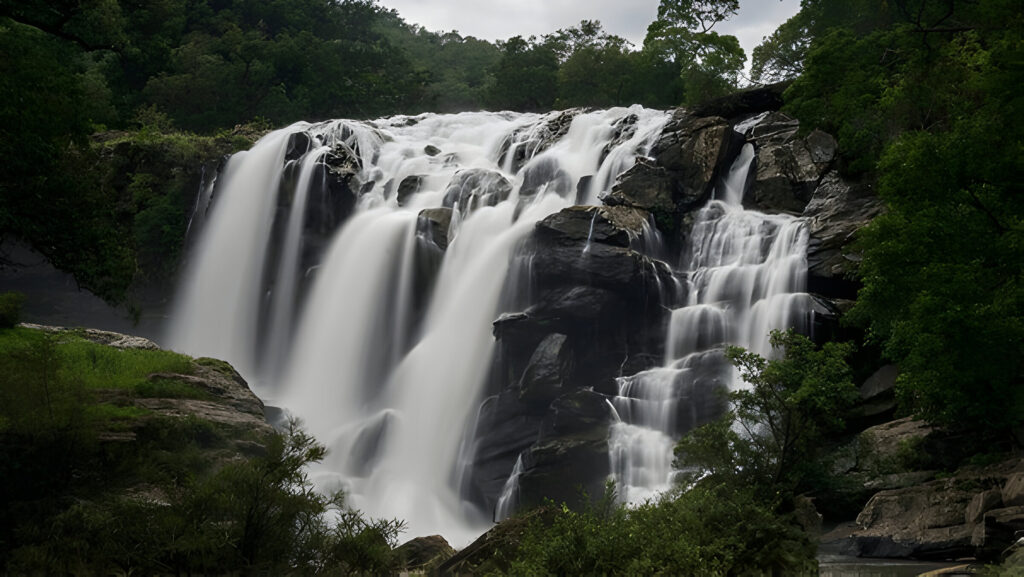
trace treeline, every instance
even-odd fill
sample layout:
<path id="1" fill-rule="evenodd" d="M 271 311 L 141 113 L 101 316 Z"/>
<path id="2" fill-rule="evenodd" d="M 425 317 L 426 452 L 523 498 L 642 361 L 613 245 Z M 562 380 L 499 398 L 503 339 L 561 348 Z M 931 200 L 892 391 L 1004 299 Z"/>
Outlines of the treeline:
<path id="1" fill-rule="evenodd" d="M 367 0 L 12 0 L 0 3 L 0 160 L 0 236 L 13 234 L 31 243 L 81 284 L 112 303 L 131 301 L 130 288 L 141 283 L 166 284 L 174 273 L 200 166 L 251 143 L 260 130 L 297 121 L 489 109 L 537 111 L 576 106 L 644 105 L 663 108 L 722 94 L 735 87 L 745 57 L 733 36 L 719 37 L 709 28 L 727 16 L 711 4 L 666 0 L 642 48 L 607 33 L 593 20 L 539 37 L 516 37 L 494 43 L 453 33 L 430 32 Z"/>
<path id="2" fill-rule="evenodd" d="M 801 12 L 781 27 L 766 43 L 775 47 L 754 57 L 783 75 L 798 75 L 785 95 L 787 108 L 808 128 L 818 127 L 837 135 L 844 173 L 874 183 L 888 210 L 858 235 L 863 258 L 857 275 L 864 286 L 847 320 L 867 330 L 867 343 L 880 347 L 884 356 L 899 365 L 898 393 L 905 408 L 946 426 L 985 431 L 996 443 L 1024 444 L 1024 199 L 1019 175 L 1024 174 L 1024 108 L 1018 87 L 1024 85 L 1024 13 L 1017 2 L 998 0 L 860 0 L 838 3 L 821 0 L 804 0 Z"/>
<path id="3" fill-rule="evenodd" d="M 250 0 L 160 0 L 149 2 L 94 0 L 57 3 L 22 0 L 4 3 L 0 10 L 9 85 L 4 87 L 9 104 L 61 113 L 63 130 L 130 126 L 141 108 L 154 107 L 180 128 L 206 134 L 260 117 L 277 126 L 300 119 L 365 118 L 401 113 L 448 112 L 482 109 L 545 110 L 558 107 L 642 104 L 653 107 L 672 107 L 683 101 L 682 63 L 694 59 L 696 49 L 668 38 L 677 32 L 656 32 L 642 48 L 604 31 L 599 22 L 589 21 L 539 37 L 516 37 L 494 43 L 453 32 L 432 32 L 405 22 L 396 12 L 384 9 L 371 0 L 280 0 L 269 2 Z M 34 103 L 23 98 L 46 85 L 61 92 Z M 733 37 L 732 58 L 742 67 L 743 55 Z"/>

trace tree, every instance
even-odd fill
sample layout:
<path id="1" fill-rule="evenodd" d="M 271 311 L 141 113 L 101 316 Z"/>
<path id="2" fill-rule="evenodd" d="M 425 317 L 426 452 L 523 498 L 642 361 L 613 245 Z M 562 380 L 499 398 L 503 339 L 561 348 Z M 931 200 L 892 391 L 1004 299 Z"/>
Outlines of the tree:
<path id="1" fill-rule="evenodd" d="M 552 108 L 557 94 L 558 80 L 558 56 L 552 46 L 538 42 L 534 37 L 527 40 L 518 35 L 498 44 L 503 56 L 495 72 L 495 82 L 489 100 L 497 108 L 525 111 L 546 111 Z"/>
<path id="2" fill-rule="evenodd" d="M 1024 201 L 1016 175 L 1022 172 L 1021 99 L 1014 87 L 1023 83 L 1020 40 L 1024 32 L 1024 16 L 1014 4 L 1000 1 L 952 2 L 858 0 L 848 3 L 805 1 L 812 37 L 804 72 L 786 93 L 787 107 L 807 127 L 821 127 L 838 135 L 843 170 L 875 181 L 888 210 L 859 234 L 864 258 L 858 273 L 864 285 L 848 320 L 867 329 L 869 340 L 882 348 L 884 356 L 901 366 L 896 389 L 905 409 L 934 422 L 1008 438 L 1024 417 L 1024 297 L 1022 287 Z"/>
<path id="3" fill-rule="evenodd" d="M 685 102 L 691 106 L 711 98 L 724 95 L 736 87 L 746 57 L 736 37 L 728 35 L 723 36 L 711 30 L 716 24 L 734 15 L 739 9 L 739 0 L 663 0 L 659 6 L 657 19 L 649 26 L 644 45 L 644 50 L 659 55 L 662 59 L 674 61 L 681 66 L 681 74 L 685 88 Z"/>
<path id="4" fill-rule="evenodd" d="M 753 486 L 766 498 L 781 492 L 792 495 L 805 481 L 827 435 L 842 430 L 844 412 L 857 399 L 857 391 L 852 382 L 850 369 L 845 360 L 854 348 L 850 344 L 830 342 L 818 350 L 808 338 L 790 331 L 772 331 L 770 338 L 771 348 L 783 351 L 781 357 L 769 360 L 738 347 L 729 347 L 724 355 L 735 365 L 743 379 L 751 387 L 729 393 L 732 409 L 725 417 L 695 430 L 681 440 L 676 449 L 677 466 L 689 470 L 692 480 L 703 477 L 732 486 Z"/>
<path id="5" fill-rule="evenodd" d="M 781 25 L 769 36 L 763 39 L 762 43 L 754 48 L 752 56 L 751 78 L 754 83 L 770 84 L 795 78 L 803 71 L 804 63 L 810 43 L 810 25 L 808 12 L 801 11 Z"/>

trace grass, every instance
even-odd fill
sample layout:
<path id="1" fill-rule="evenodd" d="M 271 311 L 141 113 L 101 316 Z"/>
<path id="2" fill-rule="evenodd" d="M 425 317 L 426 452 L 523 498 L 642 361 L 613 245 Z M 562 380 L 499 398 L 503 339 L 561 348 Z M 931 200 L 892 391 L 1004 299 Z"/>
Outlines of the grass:
<path id="1" fill-rule="evenodd" d="M 86 389 L 105 388 L 132 389 L 145 384 L 149 375 L 153 373 L 172 373 L 189 374 L 193 372 L 191 359 L 187 356 L 168 351 L 133 349 L 117 349 L 88 341 L 79 337 L 71 337 L 59 347 L 62 354 L 62 369 L 68 377 L 80 379 Z"/>

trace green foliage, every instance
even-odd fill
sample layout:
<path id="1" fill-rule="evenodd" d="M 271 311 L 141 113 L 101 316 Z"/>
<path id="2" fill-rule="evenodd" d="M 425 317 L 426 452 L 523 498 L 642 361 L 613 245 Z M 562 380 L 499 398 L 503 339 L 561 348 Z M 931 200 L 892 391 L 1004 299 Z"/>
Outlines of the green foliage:
<path id="1" fill-rule="evenodd" d="M 727 35 L 723 36 L 711 30 L 716 24 L 734 15 L 740 6 L 737 0 L 662 0 L 658 10 L 658 18 L 649 26 L 643 50 L 680 65 L 682 81 L 685 87 L 685 104 L 693 106 L 710 99 L 725 95 L 736 88 L 746 57 L 736 37 Z"/>
<path id="2" fill-rule="evenodd" d="M 1021 264 L 1024 260 L 1024 205 L 1010 175 L 1021 171 L 1019 130 L 1015 138 L 994 114 L 959 123 L 951 132 L 907 134 L 894 143 L 882 157 L 880 190 L 890 209 L 864 231 L 861 242 L 866 258 L 860 270 L 865 285 L 851 319 L 867 325 L 872 339 L 884 344 L 885 355 L 901 364 L 897 391 L 905 406 L 936 422 L 1005 431 L 1021 421 L 1024 408 L 1022 386 L 1024 347 L 1024 289 L 1021 284 Z M 1005 146 L 1017 153 L 992 154 Z"/>
<path id="3" fill-rule="evenodd" d="M 897 391 L 904 408 L 937 423 L 1006 433 L 1021 421 L 1024 319 L 1020 278 L 1024 252 L 1021 241 L 1024 206 L 1017 177 L 1022 168 L 1021 98 L 1014 88 L 1024 82 L 1021 39 L 1024 34 L 1024 15 L 1014 3 L 997 0 L 958 3 L 861 0 L 845 3 L 806 1 L 802 12 L 812 37 L 805 70 L 787 92 L 787 106 L 808 127 L 821 127 L 838 135 L 844 170 L 877 179 L 879 193 L 889 209 L 859 235 L 864 258 L 859 273 L 865 286 L 848 320 L 868 329 L 869 340 L 901 367 Z"/>
<path id="4" fill-rule="evenodd" d="M 546 111 L 553 107 L 557 93 L 558 55 L 552 47 L 543 43 L 539 43 L 533 38 L 526 40 L 519 35 L 499 44 L 502 51 L 502 58 L 498 65 L 495 82 L 490 100 L 499 108 L 530 111 Z"/>
<path id="5" fill-rule="evenodd" d="M 651 575 L 725 575 L 775 573 L 799 575 L 817 574 L 813 544 L 789 516 L 777 515 L 771 507 L 760 502 L 748 487 L 703 483 L 687 491 L 667 494 L 657 501 L 630 508 L 614 504 L 614 493 L 608 492 L 599 503 L 580 512 L 551 506 L 547 515 L 534 515 L 522 536 L 518 549 L 508 561 L 507 573 L 517 575 L 565 575 L 594 574 Z"/>
<path id="6" fill-rule="evenodd" d="M 141 380 L 151 371 L 182 371 L 191 365 L 185 356 L 157 351 L 123 351 L 89 343 L 68 335 L 17 328 L 0 330 L 0 515 L 5 521 L 0 528 L 0 572 L 16 574 L 202 573 L 283 573 L 382 574 L 394 569 L 392 550 L 404 525 L 396 520 L 370 520 L 345 506 L 342 494 L 323 495 L 315 491 L 305 472 L 308 464 L 321 460 L 326 450 L 293 422 L 286 433 L 256 438 L 223 425 L 193 417 L 161 416 L 114 399 L 98 403 L 94 388 L 127 387 L 128 396 L 156 394 L 163 398 L 194 397 L 198 391 L 163 381 Z M 246 460 L 230 448 L 232 441 L 253 441 L 263 446 L 262 455 Z M 220 364 L 207 360 L 203 364 L 221 369 Z"/>
<path id="7" fill-rule="evenodd" d="M 0 294 L 0 329 L 11 328 L 18 324 L 20 321 L 22 309 L 25 299 L 25 295 L 17 292 L 5 292 Z"/>
<path id="8" fill-rule="evenodd" d="M 736 347 L 730 347 L 725 354 L 752 388 L 731 392 L 732 411 L 723 418 L 695 430 L 681 440 L 676 449 L 677 466 L 689 471 L 687 477 L 694 481 L 703 477 L 732 486 L 747 486 L 764 495 L 793 494 L 815 477 L 814 469 L 824 438 L 843 429 L 843 414 L 857 398 L 857 390 L 852 383 L 850 369 L 844 358 L 853 351 L 850 344 L 830 342 L 818 350 L 809 339 L 790 330 L 786 332 L 772 331 L 770 341 L 774 349 L 782 349 L 782 357 L 770 360 Z"/>
<path id="9" fill-rule="evenodd" d="M 801 11 L 784 23 L 752 51 L 751 80 L 756 83 L 768 84 L 793 79 L 800 75 L 804 68 L 804 62 L 810 42 L 809 17 L 807 12 Z"/>

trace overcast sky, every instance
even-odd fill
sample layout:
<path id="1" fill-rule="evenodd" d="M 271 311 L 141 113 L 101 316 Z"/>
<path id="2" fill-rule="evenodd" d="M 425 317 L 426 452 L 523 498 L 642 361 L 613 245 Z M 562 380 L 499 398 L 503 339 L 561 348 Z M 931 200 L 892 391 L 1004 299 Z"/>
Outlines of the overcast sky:
<path id="1" fill-rule="evenodd" d="M 539 36 L 576 25 L 582 20 L 600 20 L 605 31 L 629 39 L 638 48 L 642 46 L 647 27 L 656 17 L 659 0 L 378 0 L 383 7 L 396 9 L 406 22 L 419 24 L 429 30 L 438 32 L 455 30 L 463 36 L 473 36 L 491 41 L 508 39 L 513 36 Z M 800 6 L 799 0 L 740 0 L 740 9 L 735 17 L 716 26 L 715 30 L 723 34 L 732 34 L 738 38 L 749 60 L 753 49 L 780 24 L 796 13 Z"/>

